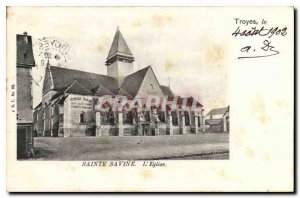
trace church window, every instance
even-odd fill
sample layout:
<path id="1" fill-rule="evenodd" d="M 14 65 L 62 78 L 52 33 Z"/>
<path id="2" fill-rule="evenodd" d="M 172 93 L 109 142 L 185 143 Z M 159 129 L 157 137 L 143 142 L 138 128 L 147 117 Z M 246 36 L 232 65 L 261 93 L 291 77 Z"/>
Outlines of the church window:
<path id="1" fill-rule="evenodd" d="M 51 109 L 51 116 L 52 118 L 55 114 L 55 106 L 52 106 Z"/>
<path id="2" fill-rule="evenodd" d="M 101 124 L 108 125 L 113 125 L 115 122 L 114 113 L 113 113 L 111 105 L 108 103 L 104 103 L 102 106 L 102 108 L 107 109 L 107 111 L 101 111 Z"/>
<path id="3" fill-rule="evenodd" d="M 184 113 L 185 117 L 185 125 L 188 126 L 190 125 L 190 120 L 188 112 L 185 111 Z"/>
<path id="4" fill-rule="evenodd" d="M 86 117 L 85 112 L 82 112 L 80 115 L 80 124 L 85 124 L 86 122 Z"/>
<path id="5" fill-rule="evenodd" d="M 146 112 L 145 111 L 143 115 L 146 121 L 150 121 L 150 113 L 151 112 L 147 111 Z"/>
<path id="6" fill-rule="evenodd" d="M 133 124 L 133 115 L 132 111 L 124 111 L 123 114 L 123 123 L 128 124 Z"/>
<path id="7" fill-rule="evenodd" d="M 153 84 L 151 82 L 150 87 L 150 89 L 153 90 Z"/>
<path id="8" fill-rule="evenodd" d="M 45 108 L 43 112 L 43 119 L 46 119 L 46 112 L 47 114 L 46 110 L 48 109 Z"/>
<path id="9" fill-rule="evenodd" d="M 63 114 L 64 112 L 64 106 L 63 105 L 59 105 L 59 114 Z"/>
<path id="10" fill-rule="evenodd" d="M 59 116 L 59 123 L 63 123 L 63 117 L 64 119 L 63 115 L 64 114 L 60 115 Z"/>
<path id="11" fill-rule="evenodd" d="M 166 122 L 165 117 L 165 112 L 160 110 L 158 113 L 158 117 L 161 122 Z"/>
<path id="12" fill-rule="evenodd" d="M 178 126 L 179 122 L 178 117 L 178 115 L 176 111 L 171 111 L 172 119 L 172 123 L 174 126 Z"/>

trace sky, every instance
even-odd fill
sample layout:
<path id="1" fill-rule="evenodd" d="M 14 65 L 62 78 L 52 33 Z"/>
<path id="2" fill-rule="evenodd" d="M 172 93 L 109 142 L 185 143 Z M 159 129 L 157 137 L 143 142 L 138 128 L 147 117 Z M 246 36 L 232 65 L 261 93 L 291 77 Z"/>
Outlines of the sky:
<path id="1" fill-rule="evenodd" d="M 180 8 L 180 12 L 176 7 L 166 8 L 105 7 L 21 7 L 8 8 L 7 17 L 15 19 L 16 33 L 21 34 L 25 31 L 32 36 L 34 53 L 37 66 L 32 71 L 33 77 L 37 82 L 39 77 L 44 75 L 45 68 L 40 64 L 47 59 L 43 56 L 38 56 L 44 53 L 40 46 L 45 45 L 44 40 L 56 41 L 69 47 L 66 51 L 53 47 L 50 61 L 51 66 L 59 64 L 63 67 L 102 74 L 106 75 L 105 61 L 118 25 L 129 47 L 135 58 L 134 67 L 135 71 L 151 65 L 161 85 L 168 85 L 170 80 L 170 86 L 174 93 L 181 96 L 193 96 L 203 105 L 206 113 L 213 108 L 220 108 L 229 105 L 228 96 L 229 62 L 227 46 L 229 45 L 228 39 L 222 33 L 222 23 L 217 16 L 213 18 L 216 10 L 191 8 Z M 41 100 L 42 82 L 33 84 L 34 108 Z M 55 59 L 54 54 L 58 54 L 59 60 Z"/>

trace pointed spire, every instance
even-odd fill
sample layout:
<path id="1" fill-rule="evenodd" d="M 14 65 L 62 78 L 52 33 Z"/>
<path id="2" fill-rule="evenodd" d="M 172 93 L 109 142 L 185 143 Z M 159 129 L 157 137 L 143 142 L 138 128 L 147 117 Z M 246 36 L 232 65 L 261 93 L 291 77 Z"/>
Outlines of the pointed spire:
<path id="1" fill-rule="evenodd" d="M 134 59 L 133 58 L 133 55 L 130 50 L 120 30 L 119 31 L 119 26 L 117 26 L 117 29 L 111 46 L 107 59 L 108 60 L 115 56 L 115 55 L 119 55 Z"/>
<path id="2" fill-rule="evenodd" d="M 46 64 L 47 68 L 50 68 L 49 57 L 47 60 L 47 66 Z"/>

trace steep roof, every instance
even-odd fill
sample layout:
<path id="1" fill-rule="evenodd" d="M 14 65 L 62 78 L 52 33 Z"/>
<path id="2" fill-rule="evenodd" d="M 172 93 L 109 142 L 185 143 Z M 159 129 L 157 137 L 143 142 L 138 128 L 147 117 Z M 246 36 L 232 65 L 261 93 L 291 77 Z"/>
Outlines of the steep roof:
<path id="1" fill-rule="evenodd" d="M 107 88 L 100 84 L 100 85 L 95 88 L 94 90 L 94 94 L 98 96 L 109 95 L 115 95 L 114 93 Z"/>
<path id="2" fill-rule="evenodd" d="M 117 29 L 108 55 L 107 60 L 111 58 L 112 57 L 117 54 L 133 58 L 133 56 L 125 40 L 122 35 L 122 34 L 119 29 Z"/>
<path id="3" fill-rule="evenodd" d="M 166 86 L 162 86 L 162 84 L 160 87 L 162 91 L 164 96 L 174 96 L 173 92 L 171 91 L 170 87 Z"/>
<path id="4" fill-rule="evenodd" d="M 78 70 L 64 68 L 60 67 L 50 66 L 49 69 L 46 69 L 46 73 L 44 82 L 43 91 L 43 95 L 47 93 L 50 89 L 49 87 L 52 83 L 53 81 L 53 90 L 59 91 L 64 90 L 68 86 L 75 80 L 84 87 L 89 90 L 93 89 L 101 84 L 105 87 L 106 87 L 110 90 L 112 90 L 116 91 L 117 89 L 117 84 L 118 84 L 117 80 L 111 77 L 103 75 L 92 73 L 82 71 Z M 51 83 L 47 81 L 52 81 Z"/>
<path id="5" fill-rule="evenodd" d="M 122 89 L 132 96 L 135 96 L 137 93 L 145 76 L 147 72 L 151 67 L 152 66 L 149 66 L 136 72 L 132 74 L 127 76 L 124 81 L 121 87 L 121 89 Z"/>
<path id="6" fill-rule="evenodd" d="M 92 79 L 86 78 L 75 78 L 75 80 L 76 80 L 85 87 L 90 90 L 94 93 L 100 93 L 99 90 L 99 88 L 108 90 L 110 92 L 115 95 L 118 91 L 118 81 L 114 78 L 107 76 L 106 76 L 101 75 L 96 78 Z"/>
<path id="7" fill-rule="evenodd" d="M 16 38 L 17 40 L 17 62 L 17 66 L 20 67 L 33 67 L 35 66 L 35 62 L 32 47 L 32 39 L 30 35 L 29 37 L 25 31 L 24 35 L 17 34 Z"/>
<path id="8" fill-rule="evenodd" d="M 66 93 L 82 95 L 94 95 L 94 93 L 85 87 L 76 80 L 75 80 L 70 84 L 66 87 L 67 88 L 62 89 L 55 94 L 51 97 L 51 100 L 58 98 L 63 95 L 68 96 L 64 94 Z"/>
<path id="9" fill-rule="evenodd" d="M 64 93 L 76 94 L 81 95 L 93 95 L 93 93 L 80 84 L 75 80 L 74 80 L 72 84 L 68 87 L 65 89 Z"/>
<path id="10" fill-rule="evenodd" d="M 224 114 L 227 110 L 228 107 L 224 107 L 226 108 L 220 108 L 212 109 L 208 114 L 207 112 L 206 116 L 215 115 L 224 115 Z"/>

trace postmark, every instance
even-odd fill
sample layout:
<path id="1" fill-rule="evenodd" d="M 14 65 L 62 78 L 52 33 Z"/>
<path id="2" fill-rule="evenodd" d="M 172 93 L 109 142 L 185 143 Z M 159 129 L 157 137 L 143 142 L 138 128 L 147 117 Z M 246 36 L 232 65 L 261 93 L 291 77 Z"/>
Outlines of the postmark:
<path id="1" fill-rule="evenodd" d="M 44 37 L 37 39 L 37 40 L 33 45 L 33 49 L 35 56 L 36 66 L 33 70 L 33 79 L 36 84 L 39 85 L 43 82 L 44 77 L 45 69 L 48 63 L 52 66 L 62 67 L 66 68 L 67 64 L 70 59 L 70 54 L 72 53 L 70 45 L 65 41 L 59 38 L 53 37 Z"/>

